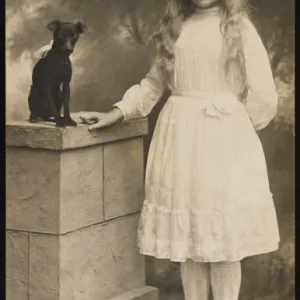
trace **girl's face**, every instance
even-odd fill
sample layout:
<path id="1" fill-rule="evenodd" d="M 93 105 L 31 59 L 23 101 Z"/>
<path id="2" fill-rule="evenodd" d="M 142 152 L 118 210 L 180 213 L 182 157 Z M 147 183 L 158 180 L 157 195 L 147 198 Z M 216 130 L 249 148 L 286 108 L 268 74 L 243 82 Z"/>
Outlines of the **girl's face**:
<path id="1" fill-rule="evenodd" d="M 217 4 L 219 4 L 220 0 L 192 0 L 193 4 L 194 3 L 197 8 L 202 9 L 209 8 L 215 6 Z"/>

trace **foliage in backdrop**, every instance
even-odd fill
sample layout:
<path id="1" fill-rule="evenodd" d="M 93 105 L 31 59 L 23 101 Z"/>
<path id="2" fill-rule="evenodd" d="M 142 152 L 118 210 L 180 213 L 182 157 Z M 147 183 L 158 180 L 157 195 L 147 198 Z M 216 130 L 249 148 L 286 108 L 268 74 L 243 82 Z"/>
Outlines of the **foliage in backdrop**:
<path id="1" fill-rule="evenodd" d="M 6 115 L 8 119 L 24 120 L 28 118 L 27 97 L 31 81 L 31 74 L 35 59 L 32 53 L 42 46 L 50 42 L 51 34 L 46 27 L 47 23 L 55 19 L 64 20 L 82 20 L 89 28 L 80 39 L 72 56 L 73 65 L 72 96 L 71 107 L 72 111 L 89 110 L 109 110 L 112 104 L 120 99 L 127 88 L 141 80 L 150 67 L 153 48 L 146 42 L 155 28 L 168 0 L 91 0 L 87 2 L 76 0 L 6 0 Z M 294 0 L 249 0 L 251 17 L 259 32 L 268 51 L 277 88 L 280 97 L 278 114 L 274 121 L 259 134 L 265 150 L 269 172 L 270 184 L 276 207 L 282 240 L 280 250 L 271 254 L 247 259 L 243 262 L 244 274 L 241 296 L 243 300 L 258 299 L 262 300 L 291 299 L 294 289 L 294 191 L 295 187 L 294 168 L 294 69 L 295 17 Z M 148 258 L 148 277 L 150 282 L 159 286 L 180 286 L 178 265 L 168 264 Z M 164 97 L 150 115 L 150 135 L 145 145 L 147 150 L 157 116 L 166 99 Z"/>

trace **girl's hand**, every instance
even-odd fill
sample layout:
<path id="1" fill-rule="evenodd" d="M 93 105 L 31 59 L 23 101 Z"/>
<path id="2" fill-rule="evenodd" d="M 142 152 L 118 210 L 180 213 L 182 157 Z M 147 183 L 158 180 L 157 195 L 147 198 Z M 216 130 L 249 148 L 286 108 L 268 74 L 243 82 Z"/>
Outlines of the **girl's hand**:
<path id="1" fill-rule="evenodd" d="M 80 113 L 80 118 L 83 123 L 91 125 L 89 127 L 89 131 L 102 128 L 110 126 L 114 124 L 123 118 L 123 114 L 122 113 L 118 108 L 114 108 L 114 109 L 107 113 L 93 112 L 84 112 Z"/>

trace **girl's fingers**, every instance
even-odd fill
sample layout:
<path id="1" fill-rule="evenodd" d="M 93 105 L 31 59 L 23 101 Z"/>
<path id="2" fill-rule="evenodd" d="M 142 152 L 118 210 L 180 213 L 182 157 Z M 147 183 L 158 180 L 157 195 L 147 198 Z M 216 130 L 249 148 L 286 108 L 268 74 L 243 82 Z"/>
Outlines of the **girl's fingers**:
<path id="1" fill-rule="evenodd" d="M 96 112 L 81 112 L 79 115 L 80 118 L 88 119 L 95 118 L 99 117 L 100 114 Z"/>
<path id="2" fill-rule="evenodd" d="M 89 131 L 91 131 L 105 127 L 109 126 L 108 125 L 104 120 L 101 120 L 96 123 L 90 126 L 89 126 L 88 130 L 89 128 Z"/>
<path id="3" fill-rule="evenodd" d="M 85 123 L 86 122 L 86 118 L 84 116 L 80 115 L 79 117 L 82 122 Z"/>
<path id="4" fill-rule="evenodd" d="M 100 120 L 99 116 L 95 117 L 97 116 L 93 116 L 88 119 L 94 123 L 98 122 Z"/>
<path id="5" fill-rule="evenodd" d="M 85 112 L 81 113 L 79 117 L 84 124 L 92 125 L 89 128 L 89 130 L 95 130 L 103 127 L 107 127 L 109 125 L 107 121 L 105 121 L 105 113 L 94 113 L 88 112 L 84 113 Z M 103 116 L 103 120 L 102 118 Z"/>
<path id="6" fill-rule="evenodd" d="M 79 115 L 80 118 L 83 119 L 81 118 L 87 119 L 90 115 L 90 113 L 86 112 L 81 112 Z"/>
<path id="7" fill-rule="evenodd" d="M 95 113 L 87 112 L 83 113 L 85 112 L 81 113 L 80 114 L 79 116 L 81 120 L 84 124 L 93 124 L 97 122 L 98 121 L 98 117 Z"/>
<path id="8" fill-rule="evenodd" d="M 94 123 L 96 123 L 91 120 L 83 116 L 80 116 L 81 121 L 85 124 L 89 124 L 89 125 Z"/>

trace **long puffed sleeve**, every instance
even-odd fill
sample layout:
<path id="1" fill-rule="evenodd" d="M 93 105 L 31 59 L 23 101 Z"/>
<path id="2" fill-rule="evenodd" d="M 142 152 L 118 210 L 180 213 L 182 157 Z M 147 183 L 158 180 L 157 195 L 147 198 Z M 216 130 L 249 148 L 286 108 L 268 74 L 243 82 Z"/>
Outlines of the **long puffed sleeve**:
<path id="1" fill-rule="evenodd" d="M 267 126 L 277 113 L 278 99 L 278 93 L 277 95 L 269 59 L 265 48 L 260 37 L 255 28 L 250 21 L 246 19 L 244 23 L 245 24 L 244 28 L 243 37 L 246 66 L 246 74 L 249 87 L 247 101 L 245 108 L 256 130 L 260 130 Z"/>
<path id="2" fill-rule="evenodd" d="M 120 109 L 124 117 L 124 121 L 140 117 L 144 117 L 148 115 L 159 100 L 162 95 L 164 90 L 162 81 L 160 71 L 156 63 L 154 62 L 149 72 L 142 81 L 138 84 L 133 86 L 126 91 L 121 101 L 114 104 L 114 106 Z"/>

